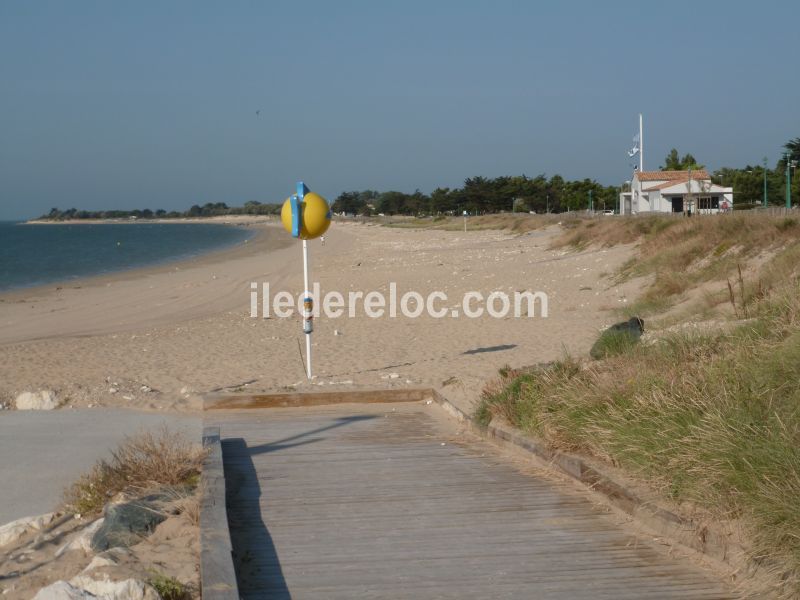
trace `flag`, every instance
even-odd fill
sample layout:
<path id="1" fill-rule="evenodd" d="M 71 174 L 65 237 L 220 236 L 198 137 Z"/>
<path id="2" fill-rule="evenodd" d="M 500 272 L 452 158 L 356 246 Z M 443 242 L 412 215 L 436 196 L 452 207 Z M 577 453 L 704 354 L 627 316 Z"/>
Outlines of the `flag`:
<path id="1" fill-rule="evenodd" d="M 637 134 L 633 136 L 633 140 L 634 144 L 633 148 L 628 151 L 628 156 L 632 158 L 639 153 L 640 149 L 640 136 L 638 132 Z"/>

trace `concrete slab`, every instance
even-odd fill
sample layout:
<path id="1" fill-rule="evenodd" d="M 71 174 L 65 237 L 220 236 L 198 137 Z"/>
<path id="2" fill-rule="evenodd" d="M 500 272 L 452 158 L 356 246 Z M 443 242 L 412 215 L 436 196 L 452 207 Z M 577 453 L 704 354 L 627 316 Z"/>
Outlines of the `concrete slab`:
<path id="1" fill-rule="evenodd" d="M 52 511 L 60 501 L 64 489 L 90 468 L 99 459 L 105 457 L 124 437 L 140 430 L 156 428 L 164 424 L 173 429 L 184 431 L 190 440 L 200 440 L 203 419 L 194 415 L 167 414 L 115 409 L 98 408 L 94 409 L 65 409 L 50 411 L 0 411 L 0 459 L 2 463 L 2 484 L 0 488 L 0 524 L 19 518 Z"/>

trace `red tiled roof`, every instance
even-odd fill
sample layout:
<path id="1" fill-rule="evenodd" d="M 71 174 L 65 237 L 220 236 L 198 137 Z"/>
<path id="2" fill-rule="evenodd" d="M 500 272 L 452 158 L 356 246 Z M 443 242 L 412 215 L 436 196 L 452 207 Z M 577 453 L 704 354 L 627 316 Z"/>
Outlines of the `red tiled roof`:
<path id="1" fill-rule="evenodd" d="M 664 189 L 676 185 L 688 183 L 689 179 L 687 178 L 681 180 L 670 180 L 660 184 L 647 188 L 643 188 L 643 191 L 651 191 Z"/>
<path id="2" fill-rule="evenodd" d="M 674 181 L 689 180 L 689 170 L 667 170 L 665 171 L 645 171 L 637 172 L 634 176 L 640 181 Z M 705 169 L 693 170 L 690 178 L 698 180 L 706 180 L 711 178 Z"/>

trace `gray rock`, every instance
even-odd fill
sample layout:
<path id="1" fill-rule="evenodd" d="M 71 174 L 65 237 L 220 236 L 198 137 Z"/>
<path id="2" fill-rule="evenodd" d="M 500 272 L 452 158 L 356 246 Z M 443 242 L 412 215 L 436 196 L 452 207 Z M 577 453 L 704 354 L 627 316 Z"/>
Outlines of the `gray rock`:
<path id="1" fill-rule="evenodd" d="M 162 504 L 166 499 L 163 495 L 155 494 L 134 501 L 113 505 L 109 505 L 106 509 L 103 523 L 94 534 L 91 541 L 91 547 L 96 553 L 114 547 L 128 547 L 139 542 L 153 532 L 156 526 L 167 518 L 162 511 Z"/>
<path id="2" fill-rule="evenodd" d="M 39 590 L 37 594 L 34 596 L 33 600 L 82 600 L 95 599 L 96 596 L 86 591 L 75 587 L 65 581 L 61 580 Z"/>
<path id="3" fill-rule="evenodd" d="M 104 600 L 160 600 L 159 594 L 149 585 L 140 580 L 128 579 L 121 581 L 112 581 L 106 576 L 102 579 L 95 579 L 87 575 L 79 575 L 70 580 L 70 584 L 93 595 L 87 597 Z"/>
<path id="4" fill-rule="evenodd" d="M 20 518 L 4 525 L 0 527 L 0 547 L 7 545 L 16 541 L 30 531 L 40 531 L 54 520 L 55 513 L 46 513 L 48 514 Z"/>
<path id="5" fill-rule="evenodd" d="M 39 590 L 32 600 L 160 600 L 159 594 L 150 586 L 141 581 L 133 579 L 127 579 L 123 581 L 112 581 L 107 578 L 99 580 L 83 575 L 78 575 L 69 582 L 61 580 Z"/>
<path id="6" fill-rule="evenodd" d="M 18 410 L 51 410 L 57 408 L 58 404 L 56 395 L 53 391 L 47 390 L 43 390 L 38 392 L 24 392 L 18 395 L 15 400 L 15 405 Z"/>
<path id="7" fill-rule="evenodd" d="M 119 547 L 115 548 L 112 548 L 95 556 L 89 564 L 83 569 L 82 574 L 89 574 L 90 572 L 102 567 L 117 565 L 122 561 L 132 556 L 131 552 L 124 548 Z"/>
<path id="8" fill-rule="evenodd" d="M 62 545 L 56 552 L 55 556 L 59 557 L 68 551 L 79 550 L 85 553 L 89 553 L 91 549 L 91 541 L 94 535 L 103 523 L 104 519 L 101 518 L 94 521 L 84 528 L 68 542 Z"/>

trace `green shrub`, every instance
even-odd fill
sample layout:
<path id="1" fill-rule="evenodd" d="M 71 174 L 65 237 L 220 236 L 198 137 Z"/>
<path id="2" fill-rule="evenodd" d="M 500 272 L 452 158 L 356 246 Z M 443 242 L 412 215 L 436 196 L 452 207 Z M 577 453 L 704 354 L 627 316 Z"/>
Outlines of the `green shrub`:
<path id="1" fill-rule="evenodd" d="M 155 589 L 163 600 L 190 600 L 191 595 L 187 586 L 173 577 L 169 577 L 163 574 L 156 573 L 148 580 L 148 584 Z"/>

